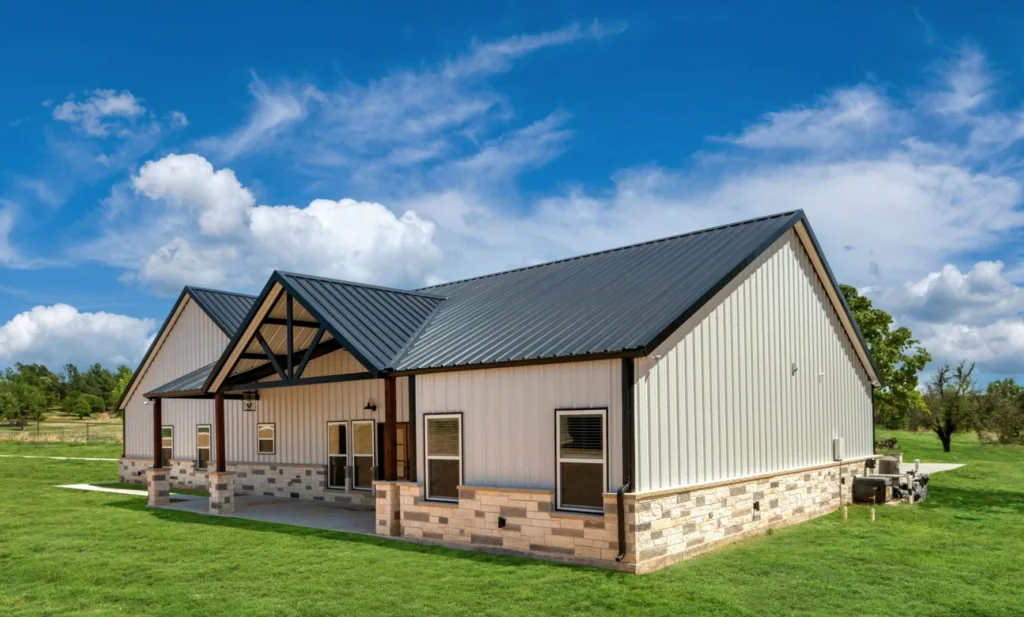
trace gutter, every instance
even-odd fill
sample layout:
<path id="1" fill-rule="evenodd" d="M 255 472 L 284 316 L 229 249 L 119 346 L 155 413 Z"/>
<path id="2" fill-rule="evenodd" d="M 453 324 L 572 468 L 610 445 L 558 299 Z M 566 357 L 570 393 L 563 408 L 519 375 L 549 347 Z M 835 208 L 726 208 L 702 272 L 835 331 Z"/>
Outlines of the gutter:
<path id="1" fill-rule="evenodd" d="M 622 358 L 622 381 L 621 385 L 622 403 L 622 456 L 623 482 L 616 493 L 618 524 L 618 536 L 619 552 L 616 558 L 616 562 L 621 562 L 625 557 L 627 548 L 625 512 L 625 494 L 630 491 L 634 491 L 634 453 L 635 449 L 634 398 L 633 394 L 635 367 L 633 357 Z"/>

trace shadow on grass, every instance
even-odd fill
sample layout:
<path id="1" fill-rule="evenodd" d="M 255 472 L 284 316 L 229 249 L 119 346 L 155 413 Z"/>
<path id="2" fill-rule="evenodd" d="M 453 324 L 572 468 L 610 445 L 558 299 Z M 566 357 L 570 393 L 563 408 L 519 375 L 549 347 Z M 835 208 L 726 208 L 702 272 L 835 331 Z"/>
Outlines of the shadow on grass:
<path id="1" fill-rule="evenodd" d="M 429 554 L 457 558 L 472 562 L 521 567 L 554 567 L 567 568 L 611 578 L 633 576 L 622 572 L 540 559 L 499 553 L 494 548 L 474 545 L 464 550 L 442 546 L 418 543 L 407 539 L 390 538 L 262 521 L 153 508 L 148 508 L 144 500 L 127 495 L 130 499 L 108 502 L 105 506 L 146 513 L 160 519 L 181 523 L 196 524 L 263 532 L 271 532 L 296 537 L 324 539 L 422 554 Z"/>
<path id="2" fill-rule="evenodd" d="M 930 487 L 930 491 L 934 491 L 934 497 L 922 502 L 931 508 L 946 507 L 967 510 L 1006 513 L 1024 513 L 1024 492 L 948 487 L 944 486 L 936 489 Z"/>

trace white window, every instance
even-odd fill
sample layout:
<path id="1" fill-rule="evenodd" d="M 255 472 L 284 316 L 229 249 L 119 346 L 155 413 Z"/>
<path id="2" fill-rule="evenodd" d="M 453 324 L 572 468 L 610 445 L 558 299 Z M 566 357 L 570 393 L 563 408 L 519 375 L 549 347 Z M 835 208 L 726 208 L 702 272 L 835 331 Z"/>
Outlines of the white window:
<path id="1" fill-rule="evenodd" d="M 426 447 L 426 498 L 435 500 L 458 501 L 458 486 L 462 484 L 462 463 L 461 414 L 424 414 L 426 433 L 425 437 Z"/>
<path id="2" fill-rule="evenodd" d="M 560 410 L 556 411 L 558 436 L 557 451 L 557 504 L 559 509 L 582 511 L 603 511 L 603 494 L 607 488 L 606 475 L 606 449 L 605 410 L 586 409 L 582 410 Z"/>
<path id="3" fill-rule="evenodd" d="M 196 468 L 200 470 L 206 470 L 210 459 L 211 447 L 211 429 L 210 425 L 197 425 L 197 449 Z"/>
<path id="4" fill-rule="evenodd" d="M 161 428 L 161 467 L 165 468 L 170 467 L 173 454 L 173 426 L 163 425 Z"/>
<path id="5" fill-rule="evenodd" d="M 276 428 L 274 423 L 260 423 L 258 426 L 258 454 L 265 455 L 274 454 L 276 451 Z"/>

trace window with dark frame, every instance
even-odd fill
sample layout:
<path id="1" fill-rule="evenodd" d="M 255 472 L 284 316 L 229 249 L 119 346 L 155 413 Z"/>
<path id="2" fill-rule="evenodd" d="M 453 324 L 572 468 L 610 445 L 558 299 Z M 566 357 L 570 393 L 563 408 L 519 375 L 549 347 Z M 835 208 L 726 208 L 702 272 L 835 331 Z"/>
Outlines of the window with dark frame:
<path id="1" fill-rule="evenodd" d="M 433 500 L 458 501 L 458 486 L 462 484 L 462 461 L 461 414 L 428 414 L 424 416 L 426 431 L 425 439 L 426 445 L 426 498 Z"/>
<path id="2" fill-rule="evenodd" d="M 173 456 L 173 426 L 163 425 L 161 428 L 161 467 L 169 467 Z"/>
<path id="3" fill-rule="evenodd" d="M 274 423 L 259 423 L 257 427 L 258 441 L 258 454 L 263 455 L 268 455 L 275 454 L 276 450 L 276 428 Z"/>
<path id="4" fill-rule="evenodd" d="M 334 489 L 346 489 L 348 477 L 348 424 L 344 422 L 330 422 L 328 426 L 328 463 L 327 488 Z"/>
<path id="5" fill-rule="evenodd" d="M 206 470 L 210 461 L 211 449 L 211 429 L 210 425 L 198 425 L 196 437 L 197 449 L 196 468 L 199 470 Z"/>
<path id="6" fill-rule="evenodd" d="M 603 512 L 603 495 L 607 487 L 606 476 L 606 439 L 604 410 L 558 410 L 557 415 L 558 438 L 557 465 L 558 469 L 557 486 L 557 504 L 559 509 L 589 512 Z"/>

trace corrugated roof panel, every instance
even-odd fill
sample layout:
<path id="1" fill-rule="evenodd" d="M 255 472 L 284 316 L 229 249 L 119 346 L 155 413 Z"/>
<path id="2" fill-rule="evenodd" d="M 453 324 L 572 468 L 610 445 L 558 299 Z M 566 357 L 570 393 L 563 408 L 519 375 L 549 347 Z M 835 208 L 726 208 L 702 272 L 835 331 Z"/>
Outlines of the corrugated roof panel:
<path id="1" fill-rule="evenodd" d="M 791 212 L 646 243 L 437 286 L 420 290 L 446 298 L 395 366 L 396 371 L 620 352 L 644 348 L 683 314 L 705 300 L 710 292 L 740 270 L 753 257 L 802 217 L 802 213 Z"/>
<path id="2" fill-rule="evenodd" d="M 428 318 L 442 301 L 441 297 L 415 292 L 389 289 L 292 273 L 277 273 L 299 302 L 305 304 L 316 319 L 335 334 L 356 358 L 362 356 L 374 369 L 390 368 Z"/>
<path id="3" fill-rule="evenodd" d="M 217 363 L 214 362 L 162 385 L 151 391 L 145 394 L 145 396 L 158 395 L 163 395 L 175 393 L 187 393 L 200 391 L 209 375 Z"/>
<path id="4" fill-rule="evenodd" d="M 197 303 L 229 338 L 233 336 L 244 321 L 256 298 L 255 296 L 187 286 L 186 290 Z"/>

